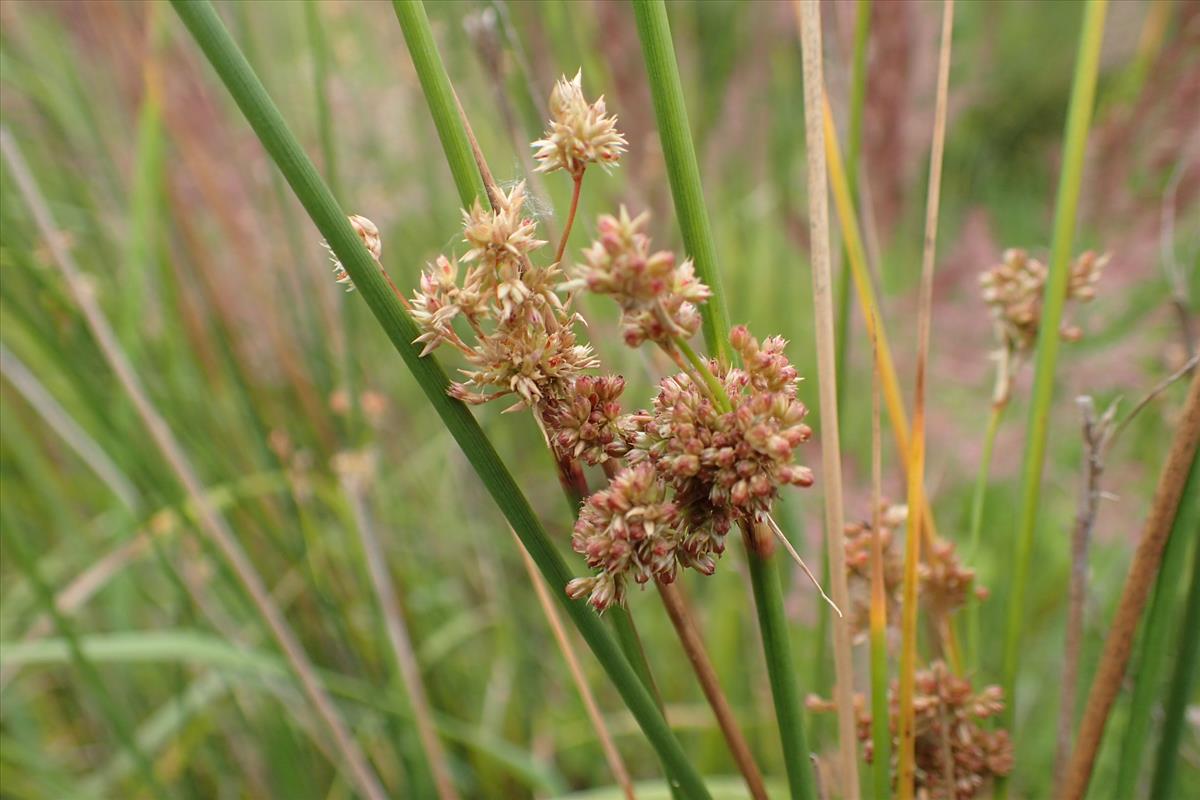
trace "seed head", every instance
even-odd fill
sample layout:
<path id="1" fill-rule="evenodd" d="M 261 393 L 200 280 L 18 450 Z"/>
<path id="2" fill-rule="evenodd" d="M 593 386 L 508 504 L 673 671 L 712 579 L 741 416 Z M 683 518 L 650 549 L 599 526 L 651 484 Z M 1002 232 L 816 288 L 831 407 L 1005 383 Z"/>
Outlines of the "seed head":
<path id="1" fill-rule="evenodd" d="M 541 163 L 535 171 L 548 173 L 562 168 L 578 180 L 589 163 L 597 163 L 607 167 L 616 164 L 627 147 L 627 141 L 617 129 L 615 116 L 608 116 L 603 96 L 589 105 L 581 90 L 581 71 L 570 81 L 563 76 L 556 84 L 550 96 L 550 108 L 551 118 L 542 139 L 533 142 L 534 158 Z"/>
<path id="2" fill-rule="evenodd" d="M 567 397 L 550 405 L 545 415 L 546 426 L 553 431 L 552 443 L 560 457 L 581 460 L 591 465 L 597 465 L 614 458 L 620 458 L 627 453 L 629 433 L 619 400 L 625 384 L 623 377 L 611 375 L 600 377 L 585 376 L 576 379 Z"/>
<path id="3" fill-rule="evenodd" d="M 847 614 L 850 627 L 856 641 L 861 641 L 869 629 L 871 594 L 871 555 L 874 532 L 868 521 L 847 524 L 845 528 L 845 546 L 848 590 L 850 605 Z M 879 534 L 883 553 L 883 578 L 888 621 L 893 624 L 899 618 L 900 595 L 903 579 L 903 551 L 898 545 L 897 529 L 904 524 L 907 517 L 907 507 L 902 505 L 883 504 Z"/>
<path id="4" fill-rule="evenodd" d="M 372 221 L 362 215 L 350 215 L 348 219 L 352 227 L 358 235 L 374 259 L 378 262 L 381 256 L 382 244 L 378 229 Z M 329 254 L 332 266 L 335 282 L 346 287 L 347 292 L 353 291 L 355 287 L 351 278 L 341 262 L 334 253 L 326 241 L 322 240 L 321 245 Z"/>
<path id="5" fill-rule="evenodd" d="M 628 578 L 642 585 L 652 579 L 673 582 L 677 568 L 677 550 L 681 536 L 678 529 L 679 511 L 676 505 L 666 499 L 664 488 L 650 465 L 644 463 L 620 471 L 607 487 L 588 498 L 575 525 L 572 541 L 573 550 L 585 556 L 589 567 L 600 571 L 600 575 L 575 579 L 568 584 L 567 593 L 576 598 L 588 595 L 590 603 L 601 612 L 611 604 L 623 602 Z"/>
<path id="6" fill-rule="evenodd" d="M 1003 262 L 980 275 L 983 299 L 991 309 L 998 337 L 1012 356 L 1025 357 L 1031 353 L 1036 342 L 1042 317 L 1045 285 L 1048 275 L 1046 267 L 1023 250 L 1011 248 L 1004 253 Z M 1108 255 L 1098 256 L 1093 251 L 1086 251 L 1071 265 L 1067 298 L 1079 302 L 1087 302 L 1094 298 L 1099 278 L 1108 260 Z M 1068 341 L 1074 341 L 1081 337 L 1082 331 L 1074 325 L 1064 321 L 1059 334 Z"/>
<path id="7" fill-rule="evenodd" d="M 683 517 L 685 564 L 710 574 L 715 567 L 714 558 L 723 552 L 725 536 L 734 521 L 749 522 L 765 520 L 782 485 L 810 486 L 814 480 L 810 469 L 793 463 L 794 449 L 811 436 L 811 430 L 803 421 L 808 409 L 796 397 L 797 373 L 782 354 L 783 339 L 771 338 L 761 345 L 743 330 L 736 329 L 730 339 L 746 361 L 745 369 L 723 369 L 715 360 L 708 365 L 721 382 L 732 410 L 719 410 L 706 389 L 685 372 L 663 380 L 651 412 L 643 412 L 630 419 L 636 430 L 631 460 L 652 462 L 664 482 L 672 487 Z"/>
<path id="8" fill-rule="evenodd" d="M 593 292 L 612 296 L 622 310 L 621 325 L 626 344 L 635 347 L 648 340 L 664 344 L 677 337 L 690 338 L 699 329 L 700 317 L 696 305 L 705 301 L 712 292 L 696 278 L 690 260 L 677 265 L 675 255 L 668 251 L 651 252 L 649 236 L 643 232 L 650 215 L 645 212 L 633 219 L 623 205 L 618 216 L 602 215 L 597 222 L 598 238 L 583 253 L 584 262 L 574 269 L 574 279 L 565 285 L 570 288 L 585 288 Z"/>
<path id="9" fill-rule="evenodd" d="M 968 800 L 981 796 L 990 782 L 1011 772 L 1014 765 L 1013 747 L 1007 731 L 1002 729 L 989 730 L 986 720 L 999 714 L 1004 708 L 1002 689 L 993 685 L 976 693 L 967 679 L 953 675 L 944 662 L 936 661 L 926 670 L 918 671 L 915 676 L 915 796 L 924 800 Z M 862 694 L 855 696 L 858 737 L 863 744 L 865 758 L 870 763 L 875 756 L 871 727 L 871 715 Z M 893 762 L 891 767 L 894 784 L 897 768 L 896 759 L 899 710 L 897 686 L 894 682 L 889 692 L 890 729 L 893 733 Z M 836 704 L 811 696 L 807 704 L 813 711 L 833 711 Z M 947 750 L 953 763 L 947 764 Z"/>

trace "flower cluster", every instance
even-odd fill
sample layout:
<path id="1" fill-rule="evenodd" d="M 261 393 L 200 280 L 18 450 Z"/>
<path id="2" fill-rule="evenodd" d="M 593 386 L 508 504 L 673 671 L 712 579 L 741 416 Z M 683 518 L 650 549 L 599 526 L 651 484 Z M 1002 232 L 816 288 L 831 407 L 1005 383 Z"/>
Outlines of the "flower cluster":
<path id="1" fill-rule="evenodd" d="M 1002 729 L 989 730 L 985 721 L 1003 711 L 1003 691 L 991 685 L 976 693 L 967 679 L 953 675 L 944 662 L 937 661 L 915 675 L 915 794 L 921 800 L 968 800 L 980 796 L 991 780 L 1010 774 L 1014 764 L 1013 748 L 1008 732 Z M 858 737 L 863 744 L 865 757 L 869 764 L 875 757 L 871 727 L 872 719 L 862 694 L 855 696 Z M 899 707 L 897 686 L 894 682 L 889 692 L 889 726 L 893 734 L 893 782 L 895 779 Z M 806 703 L 813 711 L 834 711 L 836 704 L 811 696 Z"/>
<path id="2" fill-rule="evenodd" d="M 506 195 L 497 195 L 494 210 L 484 210 L 478 203 L 464 214 L 464 239 L 470 248 L 461 261 L 441 256 L 424 272 L 411 304 L 413 318 L 422 332 L 417 341 L 424 344 L 423 355 L 445 342 L 461 350 L 474 369 L 462 370 L 466 381 L 452 384 L 451 395 L 474 405 L 515 393 L 519 406 L 535 407 L 569 397 L 575 378 L 598 364 L 589 347 L 576 341 L 572 318 L 554 289 L 560 278 L 555 266 L 536 267 L 528 256 L 546 243 L 535 238 L 535 221 L 523 215 L 524 185 L 519 183 Z M 460 317 L 474 334 L 475 344 L 469 347 L 452 325 Z M 464 277 L 459 277 L 461 263 L 468 265 Z"/>
<path id="3" fill-rule="evenodd" d="M 623 377 L 610 375 L 601 377 L 583 376 L 576 380 L 570 396 L 550 406 L 545 415 L 546 426 L 555 432 L 551 443 L 562 457 L 581 460 L 590 465 L 596 465 L 622 457 L 628 452 L 630 432 L 619 401 L 625 385 Z"/>
<path id="4" fill-rule="evenodd" d="M 794 449 L 811 436 L 811 429 L 803 422 L 808 410 L 796 397 L 797 372 L 782 353 L 785 341 L 775 336 L 760 345 L 741 325 L 734 329 L 729 340 L 742 357 L 745 368 L 724 368 L 712 361 L 707 367 L 718 376 L 722 397 L 714 397 L 704 383 L 685 372 L 663 380 L 651 412 L 634 416 L 637 428 L 631 460 L 651 462 L 663 481 L 673 488 L 686 534 L 681 549 L 681 562 L 709 574 L 715 569 L 714 558 L 723 552 L 725 536 L 734 522 L 752 523 L 766 518 L 781 485 L 810 486 L 814 480 L 810 469 L 793 463 Z"/>
<path id="5" fill-rule="evenodd" d="M 580 70 L 572 80 L 567 80 L 564 75 L 556 84 L 550 96 L 550 108 L 551 118 L 542 139 L 533 142 L 534 157 L 539 163 L 537 172 L 551 172 L 562 168 L 578 181 L 590 162 L 608 166 L 616 163 L 627 148 L 627 141 L 617 129 L 615 116 L 608 116 L 603 95 L 590 105 L 583 96 Z"/>
<path id="6" fill-rule="evenodd" d="M 860 640 L 869 629 L 869 620 L 871 597 L 871 556 L 874 533 L 871 523 L 864 521 L 845 525 L 845 553 L 849 607 L 846 612 L 850 628 L 856 640 Z M 901 529 L 907 519 L 907 507 L 903 505 L 889 505 L 885 503 L 881 509 L 879 534 L 883 558 L 883 579 L 888 619 L 893 621 L 899 618 L 900 604 L 900 591 L 903 580 L 903 552 L 899 546 L 896 531 Z"/>
<path id="7" fill-rule="evenodd" d="M 360 215 L 350 215 L 348 220 L 354 230 L 363 242 L 368 251 L 377 262 L 381 259 L 382 245 L 381 239 L 377 226 L 369 219 Z M 353 291 L 355 287 L 351 278 L 341 262 L 333 252 L 327 242 L 322 241 L 321 245 L 329 253 L 335 282 L 346 287 L 347 292 Z"/>
<path id="8" fill-rule="evenodd" d="M 1002 262 L 982 274 L 980 278 L 983 299 L 990 307 L 998 335 L 1003 345 L 1013 356 L 1026 356 L 1031 352 L 1036 341 L 1041 322 L 1044 288 L 1048 273 L 1047 267 L 1021 249 L 1009 249 L 1004 253 Z M 1095 296 L 1097 282 L 1108 260 L 1108 255 L 1098 256 L 1089 250 L 1082 255 L 1071 265 L 1067 298 L 1080 302 L 1087 302 Z M 1083 335 L 1078 327 L 1065 323 L 1059 332 L 1066 339 L 1073 341 Z"/>
<path id="9" fill-rule="evenodd" d="M 676 338 L 691 338 L 699 328 L 700 316 L 696 306 L 710 296 L 710 290 L 696 278 L 690 259 L 677 265 L 675 255 L 668 251 L 651 252 L 650 237 L 643 231 L 650 217 L 647 211 L 632 219 L 623 205 L 617 217 L 602 215 L 597 222 L 598 237 L 583 253 L 583 263 L 577 266 L 567 288 L 584 288 L 596 293 L 612 296 L 621 308 L 621 326 L 626 343 L 633 348 L 648 340 L 662 344 Z"/>
<path id="10" fill-rule="evenodd" d="M 918 567 L 919 586 L 922 599 L 931 613 L 937 617 L 953 612 L 965 604 L 972 589 L 982 599 L 986 594 L 986 590 L 975 586 L 975 571 L 963 566 L 958 557 L 954 543 L 940 539 L 932 544 L 932 552 Z"/>
<path id="11" fill-rule="evenodd" d="M 573 579 L 565 589 L 572 598 L 587 597 L 596 609 L 602 611 L 614 603 L 623 604 L 627 580 L 631 577 L 640 585 L 652 579 L 670 583 L 676 575 L 676 552 L 681 536 L 678 526 L 681 515 L 675 503 L 667 500 L 665 490 L 651 465 L 642 463 L 618 472 L 607 488 L 589 496 L 575 525 L 572 540 L 573 550 L 585 556 L 589 567 L 600 571 L 596 576 Z"/>

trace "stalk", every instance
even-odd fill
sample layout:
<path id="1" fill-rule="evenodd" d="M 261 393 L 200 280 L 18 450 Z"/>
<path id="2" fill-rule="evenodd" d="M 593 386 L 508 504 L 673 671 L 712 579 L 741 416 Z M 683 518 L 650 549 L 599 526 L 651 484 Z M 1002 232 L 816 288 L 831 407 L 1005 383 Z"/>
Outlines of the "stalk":
<path id="1" fill-rule="evenodd" d="M 801 0 L 798 7 L 801 28 L 808 181 L 812 279 L 822 430 L 821 437 L 822 471 L 828 487 L 824 499 L 827 555 L 833 601 L 841 608 L 849 607 L 845 559 L 843 506 L 837 382 L 828 224 L 828 190 L 820 111 L 824 98 L 823 59 L 820 9 L 816 0 Z M 832 619 L 835 674 L 834 694 L 838 720 L 840 776 L 846 797 L 857 798 L 859 794 L 851 641 L 847 618 L 840 615 Z"/>
<path id="2" fill-rule="evenodd" d="M 1064 800 L 1082 800 L 1086 793 L 1109 713 L 1120 690 L 1137 625 L 1151 588 L 1157 576 L 1163 552 L 1172 531 L 1190 466 L 1193 462 L 1200 439 L 1200 369 L 1193 377 L 1186 401 L 1143 528 L 1090 691 L 1061 795 Z"/>
<path id="3" fill-rule="evenodd" d="M 423 4 L 420 0 L 393 0 L 393 6 L 424 93 L 464 208 L 470 208 L 475 200 L 486 201 L 487 195 L 460 117 L 453 89 L 437 49 Z"/>
<path id="4" fill-rule="evenodd" d="M 825 102 L 823 110 L 825 134 L 825 145 L 830 183 L 859 303 L 868 335 L 875 344 L 875 359 L 880 372 L 881 392 L 896 443 L 898 457 L 907 469 L 910 462 L 910 429 L 890 348 L 866 265 L 866 258 L 861 235 L 851 200 L 849 186 L 842 160 L 829 104 Z M 923 541 L 930 547 L 938 537 L 932 511 L 927 499 L 923 499 L 919 514 L 924 518 L 921 530 Z M 955 628 L 951 625 L 943 625 L 946 658 L 956 672 L 961 672 Z"/>
<path id="5" fill-rule="evenodd" d="M 800 706 L 801 701 L 794 663 L 791 653 L 785 613 L 781 600 L 782 591 L 777 560 L 770 554 L 773 548 L 772 533 L 763 526 L 757 530 L 744 526 L 743 533 L 746 545 L 754 599 L 780 735 L 791 798 L 795 800 L 814 800 L 818 797 L 805 738 Z"/>
<path id="6" fill-rule="evenodd" d="M 717 263 L 716 252 L 707 215 L 666 9 L 662 0 L 633 0 L 635 18 L 646 66 L 668 176 L 685 247 L 695 263 L 697 275 L 710 289 L 713 295 L 701 307 L 703 335 L 709 355 L 726 364 L 729 358 L 727 337 L 730 326 Z M 814 780 L 804 739 L 803 720 L 796 677 L 797 669 L 791 654 L 777 564 L 772 557 L 772 533 L 764 527 L 757 533 L 750 527 L 744 527 L 752 586 L 792 798 L 815 798 Z M 708 367 L 699 370 L 702 376 Z"/>
<path id="7" fill-rule="evenodd" d="M 651 697 L 599 619 L 582 601 L 571 601 L 561 590 L 573 575 L 512 476 L 468 409 L 448 395 L 449 379 L 435 356 L 422 358 L 413 343 L 419 333 L 300 146 L 267 93 L 225 29 L 210 2 L 203 0 L 173 0 L 173 5 L 325 239 L 350 274 L 355 285 L 498 506 L 523 543 L 574 624 L 596 656 L 672 778 L 689 797 L 709 798 L 709 793 Z M 406 13 L 412 4 L 398 3 L 398 13 Z M 453 95 L 447 97 L 453 109 Z"/>
<path id="8" fill-rule="evenodd" d="M 1088 131 L 1095 95 L 1107 0 L 1088 0 L 1085 10 L 1066 128 L 1062 170 L 1058 189 L 1052 250 L 1044 298 L 1043 314 L 1036 349 L 1035 370 L 1022 471 L 1022 489 L 1012 566 L 1013 571 L 1003 665 L 1003 685 L 1006 701 L 1000 722 L 1014 735 L 1013 725 L 1017 703 L 1016 686 L 1024 628 L 1025 602 L 1034 534 L 1037 523 L 1050 410 L 1053 399 L 1054 377 L 1060 341 L 1059 332 L 1068 285 L 1071 257 Z M 997 796 L 1007 795 L 1006 781 L 997 783 Z"/>
<path id="9" fill-rule="evenodd" d="M 890 714 L 888 698 L 888 660 L 886 634 L 887 620 L 887 602 L 884 575 L 883 547 L 881 534 L 882 518 L 882 473 L 879 376 L 877 362 L 873 360 L 872 384 L 872 542 L 870 574 L 871 588 L 871 602 L 869 612 L 870 640 L 871 726 L 874 749 L 872 768 L 874 800 L 891 800 L 890 768 L 891 762 L 891 747 Z"/>
<path id="10" fill-rule="evenodd" d="M 980 463 L 973 491 L 970 512 L 968 563 L 977 563 L 980 551 L 983 519 L 993 451 L 996 437 L 1007 403 L 1006 399 L 1002 401 L 993 401 L 986 426 Z M 981 638 L 980 601 L 974 592 L 968 592 L 966 606 L 968 646 L 968 667 L 972 673 L 978 673 L 980 666 L 980 644 Z"/>
<path id="11" fill-rule="evenodd" d="M 856 19 L 850 82 L 849 115 L 847 134 L 846 168 L 852 206 L 857 209 L 859 201 L 859 171 L 861 155 L 862 128 L 866 94 L 866 66 L 867 48 L 869 41 L 872 0 L 856 0 Z M 837 293 L 836 356 L 839 402 L 843 398 L 846 375 L 846 361 L 849 348 L 849 334 L 851 273 L 845 258 L 845 248 L 842 244 L 842 265 L 838 275 Z"/>
<path id="12" fill-rule="evenodd" d="M 1182 639 L 1168 695 L 1164 707 L 1164 714 L 1150 794 L 1151 798 L 1168 798 L 1174 796 L 1175 776 L 1181 758 L 1180 745 L 1185 713 L 1200 663 L 1200 546 L 1193 541 L 1193 561 L 1184 619 L 1180 634 Z M 1191 516 L 1192 540 L 1196 539 L 1196 520 L 1194 512 Z M 1187 526 L 1186 522 L 1174 535 L 1180 535 Z M 1193 513 L 1195 509 L 1195 495 L 1193 495 Z M 1195 459 L 1191 470 L 1196 472 Z"/>
<path id="13" fill-rule="evenodd" d="M 666 10 L 663 0 L 633 0 L 636 23 L 646 66 L 662 148 L 677 217 L 686 251 L 693 260 L 697 277 L 710 288 L 712 295 L 701 307 L 703 335 L 709 354 L 725 364 L 729 358 L 727 340 L 730 325 L 718 268 L 716 250 L 703 197 L 703 192 Z"/>
<path id="14" fill-rule="evenodd" d="M 935 111 L 929 173 L 918 316 L 918 334 L 912 435 L 908 470 L 908 508 L 926 509 L 924 489 L 926 379 L 932 311 L 932 291 L 940 197 L 940 187 L 944 147 L 954 7 L 954 0 L 944 0 Z M 920 532 L 927 516 L 923 513 L 908 515 L 902 596 L 901 626 L 902 634 L 899 680 L 899 727 L 898 788 L 900 800 L 911 800 L 915 790 L 915 678 L 917 650 L 918 580 L 917 572 L 921 542 Z"/>
<path id="15" fill-rule="evenodd" d="M 1194 545 L 1200 520 L 1200 470 L 1197 460 L 1193 458 L 1188 485 L 1171 537 L 1166 549 L 1143 632 L 1138 663 L 1130 671 L 1139 677 L 1132 687 L 1129 715 L 1125 727 L 1113 798 L 1127 798 L 1136 796 L 1145 745 L 1150 736 L 1151 720 L 1156 704 L 1156 696 L 1163 687 L 1167 661 L 1170 654 L 1168 638 L 1179 622 L 1176 608 L 1188 558 L 1188 547 Z M 1196 638 L 1194 632 L 1200 621 L 1193 619 L 1179 630 L 1184 638 L 1177 656 L 1177 679 Z M 1200 572 L 1193 568 L 1188 604 L 1194 603 Z M 1160 753 L 1165 749 L 1173 758 L 1177 748 L 1160 743 Z M 1167 719 L 1175 712 L 1173 706 L 1168 704 L 1163 708 Z M 1192 556 L 1200 558 L 1200 546 Z M 1156 794 L 1155 797 L 1166 797 L 1170 794 Z M 1164 732 L 1170 723 L 1164 721 Z"/>

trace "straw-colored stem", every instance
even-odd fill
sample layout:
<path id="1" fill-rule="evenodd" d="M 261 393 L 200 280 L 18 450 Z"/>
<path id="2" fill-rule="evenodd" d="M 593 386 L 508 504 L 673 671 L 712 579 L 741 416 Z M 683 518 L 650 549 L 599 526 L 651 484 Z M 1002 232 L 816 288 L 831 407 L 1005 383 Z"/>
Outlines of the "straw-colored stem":
<path id="1" fill-rule="evenodd" d="M 561 654 L 566 662 L 573 682 L 580 696 L 596 734 L 609 767 L 626 800 L 636 800 L 633 782 L 591 690 L 581 665 L 543 580 L 537 572 L 536 566 L 514 532 L 509 529 L 520 551 L 522 561 Z"/>
<path id="2" fill-rule="evenodd" d="M 824 514 L 830 583 L 834 603 L 840 608 L 849 608 L 844 539 L 844 517 L 841 477 L 842 471 L 838 414 L 837 380 L 828 222 L 828 194 L 821 113 L 824 98 L 823 61 L 820 8 L 816 0 L 800 0 L 798 7 L 801 31 L 806 130 L 812 286 L 819 383 L 819 405 L 821 424 L 822 475 L 825 483 Z M 858 798 L 859 792 L 851 636 L 847 619 L 840 615 L 832 619 L 835 675 L 834 694 L 838 720 L 839 748 L 839 775 L 846 798 Z"/>
<path id="3" fill-rule="evenodd" d="M 458 800 L 459 796 L 440 740 L 436 732 L 430 705 L 407 624 L 401 611 L 398 593 L 388 568 L 386 556 L 375 530 L 375 522 L 368 506 L 364 482 L 369 478 L 351 468 L 342 471 L 341 480 L 344 493 L 350 507 L 369 577 L 383 620 L 400 679 L 405 688 L 421 744 L 432 775 L 439 800 Z"/>
<path id="4" fill-rule="evenodd" d="M 873 363 L 872 376 L 872 533 L 870 571 L 871 597 L 869 611 L 869 631 L 871 694 L 871 728 L 874 751 L 872 767 L 873 793 L 876 800 L 888 800 L 891 796 L 891 746 L 890 713 L 888 697 L 887 605 L 882 534 L 882 459 L 879 379 L 877 364 Z"/>
<path id="5" fill-rule="evenodd" d="M 954 7 L 954 0 L 944 0 L 934 120 L 929 172 L 917 325 L 918 330 L 913 423 L 907 473 L 908 485 L 908 508 L 925 510 L 924 479 L 927 363 L 931 332 L 933 275 L 935 262 L 942 164 L 944 149 Z M 901 800 L 911 800 L 915 791 L 915 677 L 917 653 L 918 566 L 925 513 L 911 513 L 907 523 L 901 617 L 901 652 L 899 669 L 898 792 Z M 948 653 L 953 649 L 946 620 L 936 620 L 941 626 Z"/>
<path id="6" fill-rule="evenodd" d="M 573 180 L 573 187 L 569 210 L 563 233 L 555 256 L 554 263 L 561 263 L 567 247 L 569 236 L 571 232 L 578 208 L 584 172 L 580 172 Z"/>
<path id="7" fill-rule="evenodd" d="M 758 800 L 766 800 L 767 794 L 762 775 L 755 761 L 748 743 L 744 737 L 723 690 L 702 638 L 694 623 L 683 597 L 675 584 L 656 581 L 656 587 L 681 644 L 721 730 L 736 764 L 744 779 L 750 796 Z"/>
<path id="8" fill-rule="evenodd" d="M 1022 485 L 1013 555 L 1010 565 L 1012 572 L 1003 665 L 1003 684 L 1006 702 L 1001 722 L 1014 736 L 1013 724 L 1017 699 L 1015 695 L 1025 623 L 1025 597 L 1039 509 L 1041 484 L 1060 339 L 1059 330 L 1066 298 L 1086 147 L 1095 94 L 1107 4 L 1107 0 L 1089 0 L 1085 8 L 1066 128 L 1062 170 L 1058 187 L 1052 248 L 1036 350 L 1036 359 L 1022 470 Z M 1005 796 L 1007 781 L 998 782 L 998 796 Z"/>
<path id="9" fill-rule="evenodd" d="M 1121 687 L 1135 632 L 1147 598 L 1157 576 L 1163 551 L 1172 530 L 1186 481 L 1200 441 L 1200 370 L 1193 377 L 1186 401 L 1143 528 L 1090 691 L 1060 798 L 1064 800 L 1081 800 L 1085 796 L 1109 714 Z"/>
<path id="10" fill-rule="evenodd" d="M 971 501 L 968 540 L 967 563 L 977 563 L 980 555 L 983 520 L 993 451 L 997 433 L 1008 403 L 1007 399 L 992 403 L 985 430 L 981 456 Z M 969 592 L 965 609 L 967 624 L 968 649 L 967 664 L 972 673 L 977 673 L 981 666 L 980 657 L 981 628 L 980 615 L 980 600 L 974 592 Z"/>
<path id="11" fill-rule="evenodd" d="M 522 541 L 550 586 L 565 586 L 573 575 L 505 465 L 466 406 L 448 396 L 449 379 L 436 357 L 421 357 L 419 348 L 412 344 L 418 335 L 417 327 L 391 292 L 373 260 L 284 121 L 267 92 L 226 31 L 210 2 L 199 0 L 174 0 L 174 8 L 201 48 L 276 165 L 281 169 L 296 195 L 356 285 L 357 295 L 363 298 L 447 428 L 470 461 L 483 484 Z M 611 680 L 669 773 L 690 797 L 705 798 L 710 795 L 652 698 L 597 616 L 581 601 L 572 601 L 560 592 L 558 598 Z"/>
<path id="12" fill-rule="evenodd" d="M 371 800 L 383 800 L 388 796 L 320 681 L 303 648 L 225 519 L 214 507 L 189 460 L 165 420 L 151 402 L 94 295 L 86 286 L 84 277 L 57 231 L 48 209 L 7 129 L 0 131 L 0 141 L 5 159 L 63 278 L 105 360 L 132 404 L 155 445 L 193 504 L 201 530 L 221 554 L 267 625 L 298 678 L 308 699 L 332 740 L 358 790 Z"/>

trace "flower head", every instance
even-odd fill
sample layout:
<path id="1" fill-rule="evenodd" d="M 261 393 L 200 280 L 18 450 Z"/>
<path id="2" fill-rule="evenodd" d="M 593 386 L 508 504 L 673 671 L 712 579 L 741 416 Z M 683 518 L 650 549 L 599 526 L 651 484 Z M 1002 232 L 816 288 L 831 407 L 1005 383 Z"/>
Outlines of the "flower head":
<path id="1" fill-rule="evenodd" d="M 568 594 L 576 598 L 587 595 L 593 606 L 602 611 L 610 605 L 623 602 L 628 579 L 643 584 L 652 579 L 673 582 L 677 569 L 676 550 L 679 545 L 679 511 L 676 504 L 666 499 L 664 488 L 650 465 L 644 463 L 623 470 L 614 477 L 609 486 L 588 498 L 575 525 L 572 541 L 573 550 L 585 556 L 589 567 L 599 571 L 599 575 L 572 580 L 567 587 Z"/>
<path id="2" fill-rule="evenodd" d="M 783 339 L 770 338 L 760 346 L 743 328 L 735 328 L 731 340 L 746 362 L 746 369 L 723 369 L 714 361 L 708 366 L 718 376 L 730 405 L 728 410 L 719 407 L 707 390 L 686 372 L 663 380 L 652 410 L 633 417 L 637 429 L 631 460 L 652 462 L 664 481 L 672 486 L 683 517 L 685 564 L 709 574 L 715 568 L 714 559 L 724 551 L 724 539 L 733 522 L 758 522 L 769 514 L 780 485 L 810 486 L 814 480 L 810 469 L 793 463 L 794 449 L 811 436 L 811 429 L 803 422 L 808 410 L 796 397 L 797 373 L 782 354 Z"/>
<path id="3" fill-rule="evenodd" d="M 1039 332 L 1043 310 L 1044 292 L 1049 270 L 1024 250 L 1010 249 L 1004 253 L 1002 262 L 980 275 L 982 297 L 991 309 L 998 336 L 1006 349 L 1014 356 L 1023 357 L 1032 352 Z M 1098 256 L 1093 251 L 1086 251 L 1071 265 L 1066 298 L 1080 302 L 1087 302 L 1094 298 L 1099 278 L 1108 260 L 1108 255 Z M 1064 322 L 1059 335 L 1070 341 L 1077 340 L 1083 334 L 1077 326 Z"/>
<path id="4" fill-rule="evenodd" d="M 598 238 L 583 253 L 583 262 L 574 269 L 574 279 L 566 285 L 612 296 L 622 310 L 621 325 L 626 343 L 635 347 L 648 340 L 664 344 L 677 337 L 690 338 L 699 328 L 700 316 L 696 307 L 711 295 L 710 290 L 696 278 L 691 260 L 677 265 L 675 255 L 668 251 L 651 252 L 650 239 L 643 230 L 650 217 L 647 211 L 632 219 L 623 205 L 618 216 L 602 215 L 597 222 Z"/>
<path id="5" fill-rule="evenodd" d="M 548 173 L 562 168 L 576 178 L 581 176 L 589 163 L 596 163 L 607 166 L 617 163 L 627 146 L 627 141 L 617 129 L 615 116 L 608 116 L 603 95 L 590 105 L 583 96 L 580 70 L 571 81 L 563 76 L 556 84 L 550 96 L 550 108 L 551 118 L 542 139 L 533 142 L 534 158 L 541 163 L 535 171 Z"/>
<path id="6" fill-rule="evenodd" d="M 368 251 L 377 262 L 380 260 L 382 248 L 381 238 L 378 229 L 372 221 L 362 215 L 352 215 L 347 218 L 351 226 L 363 242 Z M 321 245 L 329 254 L 335 282 L 346 287 L 347 292 L 353 291 L 355 287 L 353 281 L 341 262 L 326 241 L 322 240 Z"/>
<path id="7" fill-rule="evenodd" d="M 999 714 L 1004 706 L 1002 689 L 991 685 L 976 693 L 968 679 L 954 676 L 943 661 L 935 661 L 929 669 L 916 672 L 913 705 L 915 712 L 915 796 L 924 800 L 969 800 L 982 795 L 988 784 L 996 778 L 1008 775 L 1014 767 L 1013 747 L 1008 732 L 1002 729 L 990 729 L 987 720 Z M 857 731 L 868 764 L 875 758 L 870 712 L 862 695 L 856 695 Z M 895 782 L 899 708 L 897 687 L 894 682 L 889 692 L 889 722 L 893 737 L 893 761 L 891 768 Z M 833 703 L 810 696 L 807 705 L 815 711 L 833 711 L 836 707 Z"/>
<path id="8" fill-rule="evenodd" d="M 598 465 L 610 459 L 623 457 L 628 451 L 629 434 L 619 400 L 625 384 L 624 379 L 619 376 L 594 377 L 585 375 L 576 379 L 568 396 L 550 406 L 546 415 L 547 426 L 553 431 L 552 444 L 561 457 L 580 460 L 592 465 Z"/>

